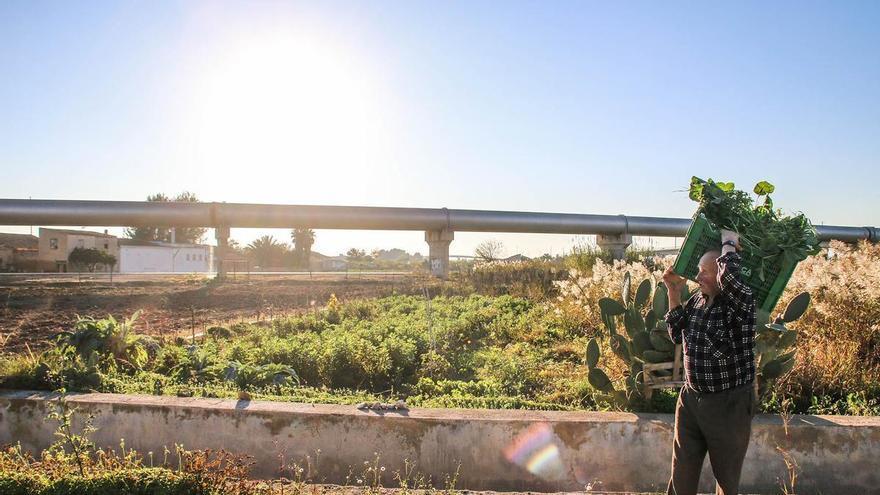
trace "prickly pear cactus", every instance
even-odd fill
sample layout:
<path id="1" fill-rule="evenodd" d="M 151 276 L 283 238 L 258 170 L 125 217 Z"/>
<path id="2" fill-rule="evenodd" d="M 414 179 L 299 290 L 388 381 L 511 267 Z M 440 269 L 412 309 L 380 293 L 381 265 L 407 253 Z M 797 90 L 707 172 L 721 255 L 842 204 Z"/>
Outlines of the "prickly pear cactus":
<path id="1" fill-rule="evenodd" d="M 608 332 L 609 346 L 614 354 L 629 365 L 630 371 L 625 380 L 626 390 L 616 390 L 605 372 L 598 368 L 600 350 L 597 339 L 591 339 L 587 346 L 586 355 L 586 363 L 589 369 L 588 380 L 593 388 L 609 395 L 616 402 L 622 406 L 644 397 L 643 382 L 641 375 L 643 363 L 657 363 L 674 361 L 674 344 L 669 338 L 664 317 L 667 311 L 668 302 L 666 286 L 661 283 L 655 286 L 650 279 L 643 280 L 632 294 L 630 273 L 625 273 L 622 289 L 622 300 L 603 298 L 598 301 L 601 318 Z M 622 319 L 624 332 L 618 332 L 618 322 Z M 686 288 L 682 293 L 683 301 L 690 296 Z"/>
<path id="2" fill-rule="evenodd" d="M 755 345 L 756 367 L 758 378 L 759 392 L 762 396 L 772 381 L 789 372 L 795 364 L 795 346 L 798 335 L 798 331 L 787 328 L 786 324 L 796 321 L 806 312 L 811 300 L 809 293 L 804 292 L 799 294 L 791 300 L 785 310 L 770 324 L 768 313 L 759 310 L 757 317 L 757 333 Z"/>
<path id="3" fill-rule="evenodd" d="M 645 396 L 641 376 L 643 363 L 673 362 L 675 345 L 669 337 L 664 317 L 668 309 L 667 289 L 662 282 L 653 287 L 650 279 L 643 280 L 638 286 L 633 297 L 629 272 L 624 277 L 622 289 L 622 300 L 603 298 L 598 301 L 602 321 L 608 331 L 609 347 L 615 355 L 629 365 L 630 371 L 625 380 L 626 390 L 615 390 L 614 385 L 605 372 L 598 367 L 600 348 L 596 339 L 591 339 L 587 346 L 586 361 L 589 370 L 588 381 L 593 388 L 607 394 L 622 407 Z M 806 311 L 810 302 L 810 294 L 805 292 L 792 299 L 784 311 L 771 322 L 769 313 L 757 310 L 757 332 L 755 349 L 759 391 L 762 396 L 771 382 L 790 371 L 795 363 L 795 348 L 798 332 L 785 326 L 799 319 Z M 681 295 L 682 302 L 688 300 L 691 294 L 685 286 Z M 672 373 L 665 370 L 654 372 L 660 376 Z M 618 332 L 620 319 L 623 323 L 623 332 Z"/>

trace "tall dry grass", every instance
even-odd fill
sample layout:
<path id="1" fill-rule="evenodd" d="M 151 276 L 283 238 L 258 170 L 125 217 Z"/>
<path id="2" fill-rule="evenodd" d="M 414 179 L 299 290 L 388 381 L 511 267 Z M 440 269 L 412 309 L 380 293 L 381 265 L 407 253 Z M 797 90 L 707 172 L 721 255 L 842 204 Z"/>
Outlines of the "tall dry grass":
<path id="1" fill-rule="evenodd" d="M 773 313 L 782 312 L 793 297 L 805 290 L 812 295 L 812 303 L 803 317 L 788 326 L 800 332 L 797 347 L 796 365 L 791 372 L 777 380 L 769 391 L 778 398 L 787 397 L 792 399 L 797 411 L 859 413 L 858 409 L 865 407 L 877 408 L 880 403 L 880 245 L 863 242 L 856 246 L 834 241 L 826 250 L 800 263 Z M 602 333 L 598 302 L 603 297 L 621 298 L 621 282 L 625 273 L 630 272 L 634 287 L 644 278 L 651 278 L 655 284 L 660 282 L 663 271 L 674 262 L 674 256 L 645 258 L 635 262 L 615 261 L 609 264 L 599 259 L 588 274 L 573 270 L 567 279 L 557 282 L 558 295 L 553 302 L 554 310 L 586 328 Z M 611 380 L 621 380 L 627 368 L 611 361 L 609 368 Z M 841 403 L 845 405 L 823 407 L 816 398 L 827 403 Z"/>
<path id="2" fill-rule="evenodd" d="M 880 245 L 863 242 L 855 246 L 833 241 L 829 249 L 800 263 L 789 284 L 778 308 L 784 308 L 789 299 L 801 291 L 808 291 L 813 297 L 811 306 L 801 319 L 791 327 L 800 331 L 797 349 L 797 360 L 794 369 L 777 383 L 777 389 L 786 395 L 801 397 L 828 395 L 842 397 L 861 391 L 872 397 L 880 396 Z"/>

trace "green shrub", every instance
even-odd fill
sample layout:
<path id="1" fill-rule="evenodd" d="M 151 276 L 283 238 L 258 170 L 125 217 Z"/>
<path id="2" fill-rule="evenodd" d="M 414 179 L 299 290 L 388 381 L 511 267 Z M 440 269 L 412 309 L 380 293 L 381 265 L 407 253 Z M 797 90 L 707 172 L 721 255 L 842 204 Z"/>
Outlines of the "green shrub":
<path id="1" fill-rule="evenodd" d="M 73 344 L 41 353 L 0 357 L 0 388 L 53 390 L 60 387 L 121 393 L 166 394 L 185 393 L 192 396 L 235 398 L 242 387 L 255 399 L 345 404 L 406 399 L 410 406 L 562 409 L 575 408 L 602 409 L 614 407 L 588 387 L 583 348 L 602 326 L 597 300 L 621 297 L 621 276 L 630 271 L 636 279 L 658 277 L 668 259 L 657 257 L 655 265 L 597 262 L 589 274 L 572 271 L 568 280 L 558 282 L 558 298 L 539 302 L 509 295 L 436 296 L 428 302 L 424 297 L 400 296 L 335 303 L 331 311 L 325 309 L 279 318 L 261 325 L 244 323 L 231 324 L 229 338 L 179 339 L 150 347 L 130 330 L 129 337 L 145 344 L 150 358 L 139 368 L 117 359 L 114 351 L 82 352 Z M 879 272 L 880 248 L 870 245 L 851 250 L 840 246 L 837 261 L 814 256 L 802 262 L 791 283 L 797 292 L 808 290 L 817 296 L 798 324 L 797 364 L 772 387 L 771 394 L 788 399 L 791 412 L 808 413 L 877 414 L 880 407 L 880 372 L 876 325 L 880 295 L 865 275 Z M 651 406 L 656 411 L 672 412 L 675 390 L 666 395 L 655 393 Z M 614 382 L 623 379 L 630 369 L 611 359 L 601 364 Z M 274 370 L 289 369 L 300 379 L 275 380 Z M 762 406 L 767 412 L 782 410 L 781 399 L 768 399 Z M 245 372 L 230 381 L 227 371 L 233 361 Z"/>

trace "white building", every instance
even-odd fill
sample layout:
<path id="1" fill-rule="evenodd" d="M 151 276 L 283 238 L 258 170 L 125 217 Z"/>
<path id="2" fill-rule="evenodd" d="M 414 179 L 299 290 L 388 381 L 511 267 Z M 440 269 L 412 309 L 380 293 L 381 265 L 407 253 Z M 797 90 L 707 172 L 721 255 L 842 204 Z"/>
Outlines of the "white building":
<path id="1" fill-rule="evenodd" d="M 213 268 L 213 247 L 208 245 L 166 243 L 154 241 L 139 241 L 127 239 L 119 239 L 119 272 L 124 273 L 144 273 L 149 272 L 178 273 L 211 272 Z"/>

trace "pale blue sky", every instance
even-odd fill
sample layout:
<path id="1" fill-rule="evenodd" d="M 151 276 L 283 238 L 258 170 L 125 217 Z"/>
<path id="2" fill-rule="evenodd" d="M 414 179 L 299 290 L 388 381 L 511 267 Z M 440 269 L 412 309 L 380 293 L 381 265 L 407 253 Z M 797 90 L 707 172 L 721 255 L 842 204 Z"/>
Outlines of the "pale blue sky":
<path id="1" fill-rule="evenodd" d="M 693 174 L 734 181 L 744 189 L 765 178 L 777 185 L 776 203 L 785 209 L 803 211 L 817 223 L 880 226 L 880 2 L 396 2 L 68 2 L 4 1 L 0 5 L 0 197 L 141 200 L 151 193 L 190 190 L 206 201 L 442 207 L 689 217 L 695 207 L 681 191 Z M 317 251 L 333 254 L 350 248 L 399 247 L 426 252 L 422 233 L 318 232 Z M 509 253 L 558 253 L 571 246 L 572 236 L 457 234 L 451 252 L 468 255 L 483 237 L 502 239 Z M 232 234 L 245 243 L 262 232 L 240 229 Z"/>

